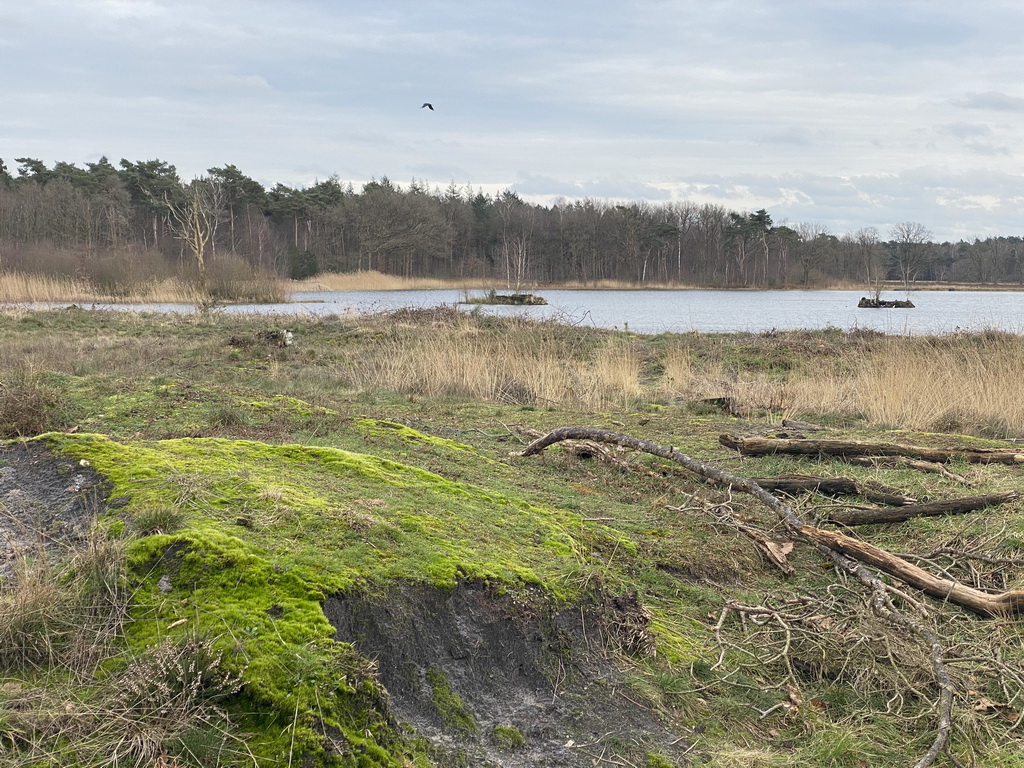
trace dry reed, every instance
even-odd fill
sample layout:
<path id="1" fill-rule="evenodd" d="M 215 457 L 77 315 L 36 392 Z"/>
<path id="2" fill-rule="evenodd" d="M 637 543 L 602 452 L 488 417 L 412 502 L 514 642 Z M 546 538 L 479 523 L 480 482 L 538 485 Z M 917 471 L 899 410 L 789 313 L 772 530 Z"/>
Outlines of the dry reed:
<path id="1" fill-rule="evenodd" d="M 67 277 L 19 273 L 0 274 L 0 304 L 35 303 L 47 304 L 66 303 L 102 303 L 135 304 L 146 303 L 204 305 L 211 301 L 210 292 L 202 290 L 196 282 L 174 277 L 146 280 L 120 287 L 115 292 L 96 285 L 90 281 Z M 229 277 L 222 280 L 213 279 L 210 286 L 218 297 L 226 301 L 238 299 L 256 301 L 284 301 L 287 295 L 283 281 L 250 274 Z"/>
<path id="2" fill-rule="evenodd" d="M 488 278 L 410 278 L 384 274 L 374 270 L 365 270 L 349 273 L 325 273 L 299 281 L 292 281 L 291 286 L 298 291 L 347 291 L 436 289 L 483 290 L 494 288 L 502 283 L 502 279 Z M 567 281 L 551 284 L 532 282 L 519 286 L 522 291 L 547 288 L 567 290 L 622 290 L 653 289 L 678 290 L 698 287 L 686 284 L 625 281 L 619 280 L 596 280 L 592 281 Z"/>
<path id="3" fill-rule="evenodd" d="M 872 345 L 844 347 L 842 354 L 821 354 L 790 371 L 739 370 L 713 354 L 697 357 L 692 346 L 704 343 L 699 339 L 682 340 L 651 355 L 641 341 L 612 336 L 601 342 L 574 342 L 571 331 L 497 328 L 488 330 L 468 318 L 452 326 L 420 327 L 415 332 L 379 335 L 365 359 L 346 362 L 344 372 L 349 384 L 359 389 L 380 389 L 430 397 L 469 398 L 502 402 L 563 405 L 591 409 L 626 407 L 640 399 L 674 402 L 696 401 L 707 398 L 728 398 L 744 410 L 767 412 L 775 416 L 830 415 L 859 418 L 872 425 L 936 431 L 957 431 L 995 437 L 1024 435 L 1024 400 L 1019 395 L 1019 382 L 1024 374 L 1024 339 L 1007 334 L 885 339 Z"/>
<path id="4" fill-rule="evenodd" d="M 821 370 L 813 377 L 798 378 L 786 384 L 787 411 L 809 413 L 846 413 L 861 416 L 870 424 L 934 431 L 960 431 L 996 437 L 1024 436 L 1024 400 L 1020 396 L 1020 383 L 1024 374 L 1024 338 L 997 334 L 976 336 L 954 336 L 935 339 L 891 339 L 880 351 L 863 357 L 852 373 L 837 368 Z"/>
<path id="5" fill-rule="evenodd" d="M 290 282 L 290 288 L 295 291 L 368 291 L 377 290 L 482 289 L 490 286 L 485 281 L 464 279 L 420 278 L 410 278 L 384 274 L 374 270 L 366 270 L 348 273 L 325 273 L 303 280 Z"/>

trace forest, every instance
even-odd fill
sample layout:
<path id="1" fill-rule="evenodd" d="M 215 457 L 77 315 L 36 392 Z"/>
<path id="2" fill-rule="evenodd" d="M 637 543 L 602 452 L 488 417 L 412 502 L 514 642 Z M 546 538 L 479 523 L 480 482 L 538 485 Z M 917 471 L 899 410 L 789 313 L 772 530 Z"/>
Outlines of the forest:
<path id="1" fill-rule="evenodd" d="M 719 205 L 681 201 L 660 203 L 562 199 L 548 206 L 530 204 L 510 189 L 493 195 L 451 183 L 445 190 L 414 180 L 404 187 L 383 176 L 357 189 L 332 177 L 301 189 L 279 184 L 269 189 L 231 164 L 210 168 L 205 176 L 183 182 L 174 165 L 158 160 L 84 163 L 55 162 L 51 168 L 38 159 L 21 157 L 12 170 L 0 159 L 0 272 L 73 275 L 116 293 L 119 284 L 167 275 L 197 274 L 203 280 L 207 267 L 235 268 L 300 280 L 326 272 L 375 270 L 388 275 L 488 281 L 513 288 L 536 283 L 667 285 L 731 287 L 874 286 L 894 280 L 908 288 L 923 282 L 1024 283 L 1021 236 L 1004 236 L 956 242 L 936 242 L 924 223 L 901 222 L 882 232 L 873 227 L 838 235 L 817 222 L 778 223 L 767 210 L 733 211 Z"/>

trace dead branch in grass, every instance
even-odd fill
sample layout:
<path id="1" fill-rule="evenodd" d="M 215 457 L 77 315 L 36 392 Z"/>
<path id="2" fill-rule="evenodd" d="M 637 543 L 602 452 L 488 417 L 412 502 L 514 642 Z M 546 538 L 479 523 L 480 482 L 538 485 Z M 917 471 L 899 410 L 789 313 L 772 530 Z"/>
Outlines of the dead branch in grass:
<path id="1" fill-rule="evenodd" d="M 885 584 L 873 573 L 842 549 L 831 547 L 832 539 L 812 535 L 819 530 L 806 525 L 791 507 L 755 483 L 694 459 L 671 447 L 667 447 L 619 433 L 584 427 L 561 427 L 534 441 L 517 455 L 524 457 L 536 455 L 548 447 L 565 440 L 590 440 L 615 444 L 667 459 L 718 485 L 742 491 L 751 495 L 766 505 L 793 534 L 810 543 L 829 558 L 839 570 L 849 574 L 870 590 L 872 606 L 891 623 L 910 631 L 922 640 L 929 650 L 932 669 L 940 691 L 937 707 L 936 733 L 931 746 L 923 757 L 915 764 L 915 768 L 928 768 L 946 748 L 952 727 L 952 711 L 955 688 L 946 666 L 946 651 L 938 637 L 921 622 L 908 616 L 895 606 Z"/>
<path id="2" fill-rule="evenodd" d="M 757 437 L 739 437 L 724 433 L 718 440 L 724 446 L 736 450 L 743 455 L 763 455 L 778 454 L 847 457 L 901 456 L 913 459 L 943 463 L 958 459 L 973 463 L 1024 464 L 1024 453 L 1018 450 L 981 448 L 939 449 L 890 443 L 873 443 L 853 441 L 814 439 L 788 439 Z"/>
<path id="3" fill-rule="evenodd" d="M 876 482 L 861 482 L 845 477 L 825 477 L 802 475 L 783 475 L 771 478 L 752 478 L 752 482 L 769 491 L 780 491 L 790 494 L 805 491 L 809 491 L 828 496 L 861 496 L 874 502 L 894 506 L 913 505 L 917 500 L 897 490 Z"/>
<path id="4" fill-rule="evenodd" d="M 925 516 L 941 516 L 967 513 L 1006 503 L 1017 499 L 1021 495 L 1015 491 L 1009 491 L 978 496 L 877 509 L 848 509 L 832 511 L 828 514 L 827 521 L 832 523 L 851 526 L 902 522 L 913 518 Z"/>
<path id="5" fill-rule="evenodd" d="M 937 474 L 949 480 L 969 486 L 972 482 L 964 476 L 953 472 L 946 468 L 943 463 L 914 459 L 904 456 L 848 456 L 843 459 L 849 463 L 861 466 L 894 467 L 902 467 L 925 473 Z"/>

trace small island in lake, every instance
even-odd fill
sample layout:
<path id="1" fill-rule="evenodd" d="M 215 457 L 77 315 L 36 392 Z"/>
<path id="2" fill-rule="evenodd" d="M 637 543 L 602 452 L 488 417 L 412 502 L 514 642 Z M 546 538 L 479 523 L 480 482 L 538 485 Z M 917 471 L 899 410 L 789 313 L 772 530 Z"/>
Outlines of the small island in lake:
<path id="1" fill-rule="evenodd" d="M 468 297 L 464 299 L 462 303 L 473 304 L 502 305 L 546 305 L 547 301 L 543 298 L 534 294 L 524 293 L 515 293 L 504 295 L 498 294 L 492 289 L 487 292 L 483 297 Z"/>
<path id="2" fill-rule="evenodd" d="M 858 308 L 913 308 L 916 306 L 909 300 L 883 300 L 879 298 L 874 298 L 862 297 L 858 304 Z"/>

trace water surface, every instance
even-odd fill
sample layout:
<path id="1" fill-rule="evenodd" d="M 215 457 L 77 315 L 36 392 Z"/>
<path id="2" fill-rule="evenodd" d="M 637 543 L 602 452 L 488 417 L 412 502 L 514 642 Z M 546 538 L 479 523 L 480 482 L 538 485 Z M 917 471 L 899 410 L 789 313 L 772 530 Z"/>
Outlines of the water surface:
<path id="1" fill-rule="evenodd" d="M 354 315 L 405 308 L 426 308 L 446 305 L 493 315 L 517 315 L 650 334 L 665 332 L 724 332 L 838 328 L 844 330 L 871 329 L 894 335 L 944 334 L 959 330 L 972 331 L 995 329 L 1024 334 L 1024 293 L 971 291 L 914 291 L 909 294 L 915 309 L 859 309 L 856 305 L 863 291 L 728 291 L 696 290 L 537 290 L 548 302 L 547 306 L 461 305 L 467 294 L 460 290 L 297 292 L 290 303 L 229 305 L 220 311 L 269 315 Z M 154 304 L 146 305 L 91 305 L 96 308 L 188 313 L 196 310 L 190 305 Z M 907 298 L 906 292 L 887 292 L 882 298 Z"/>

